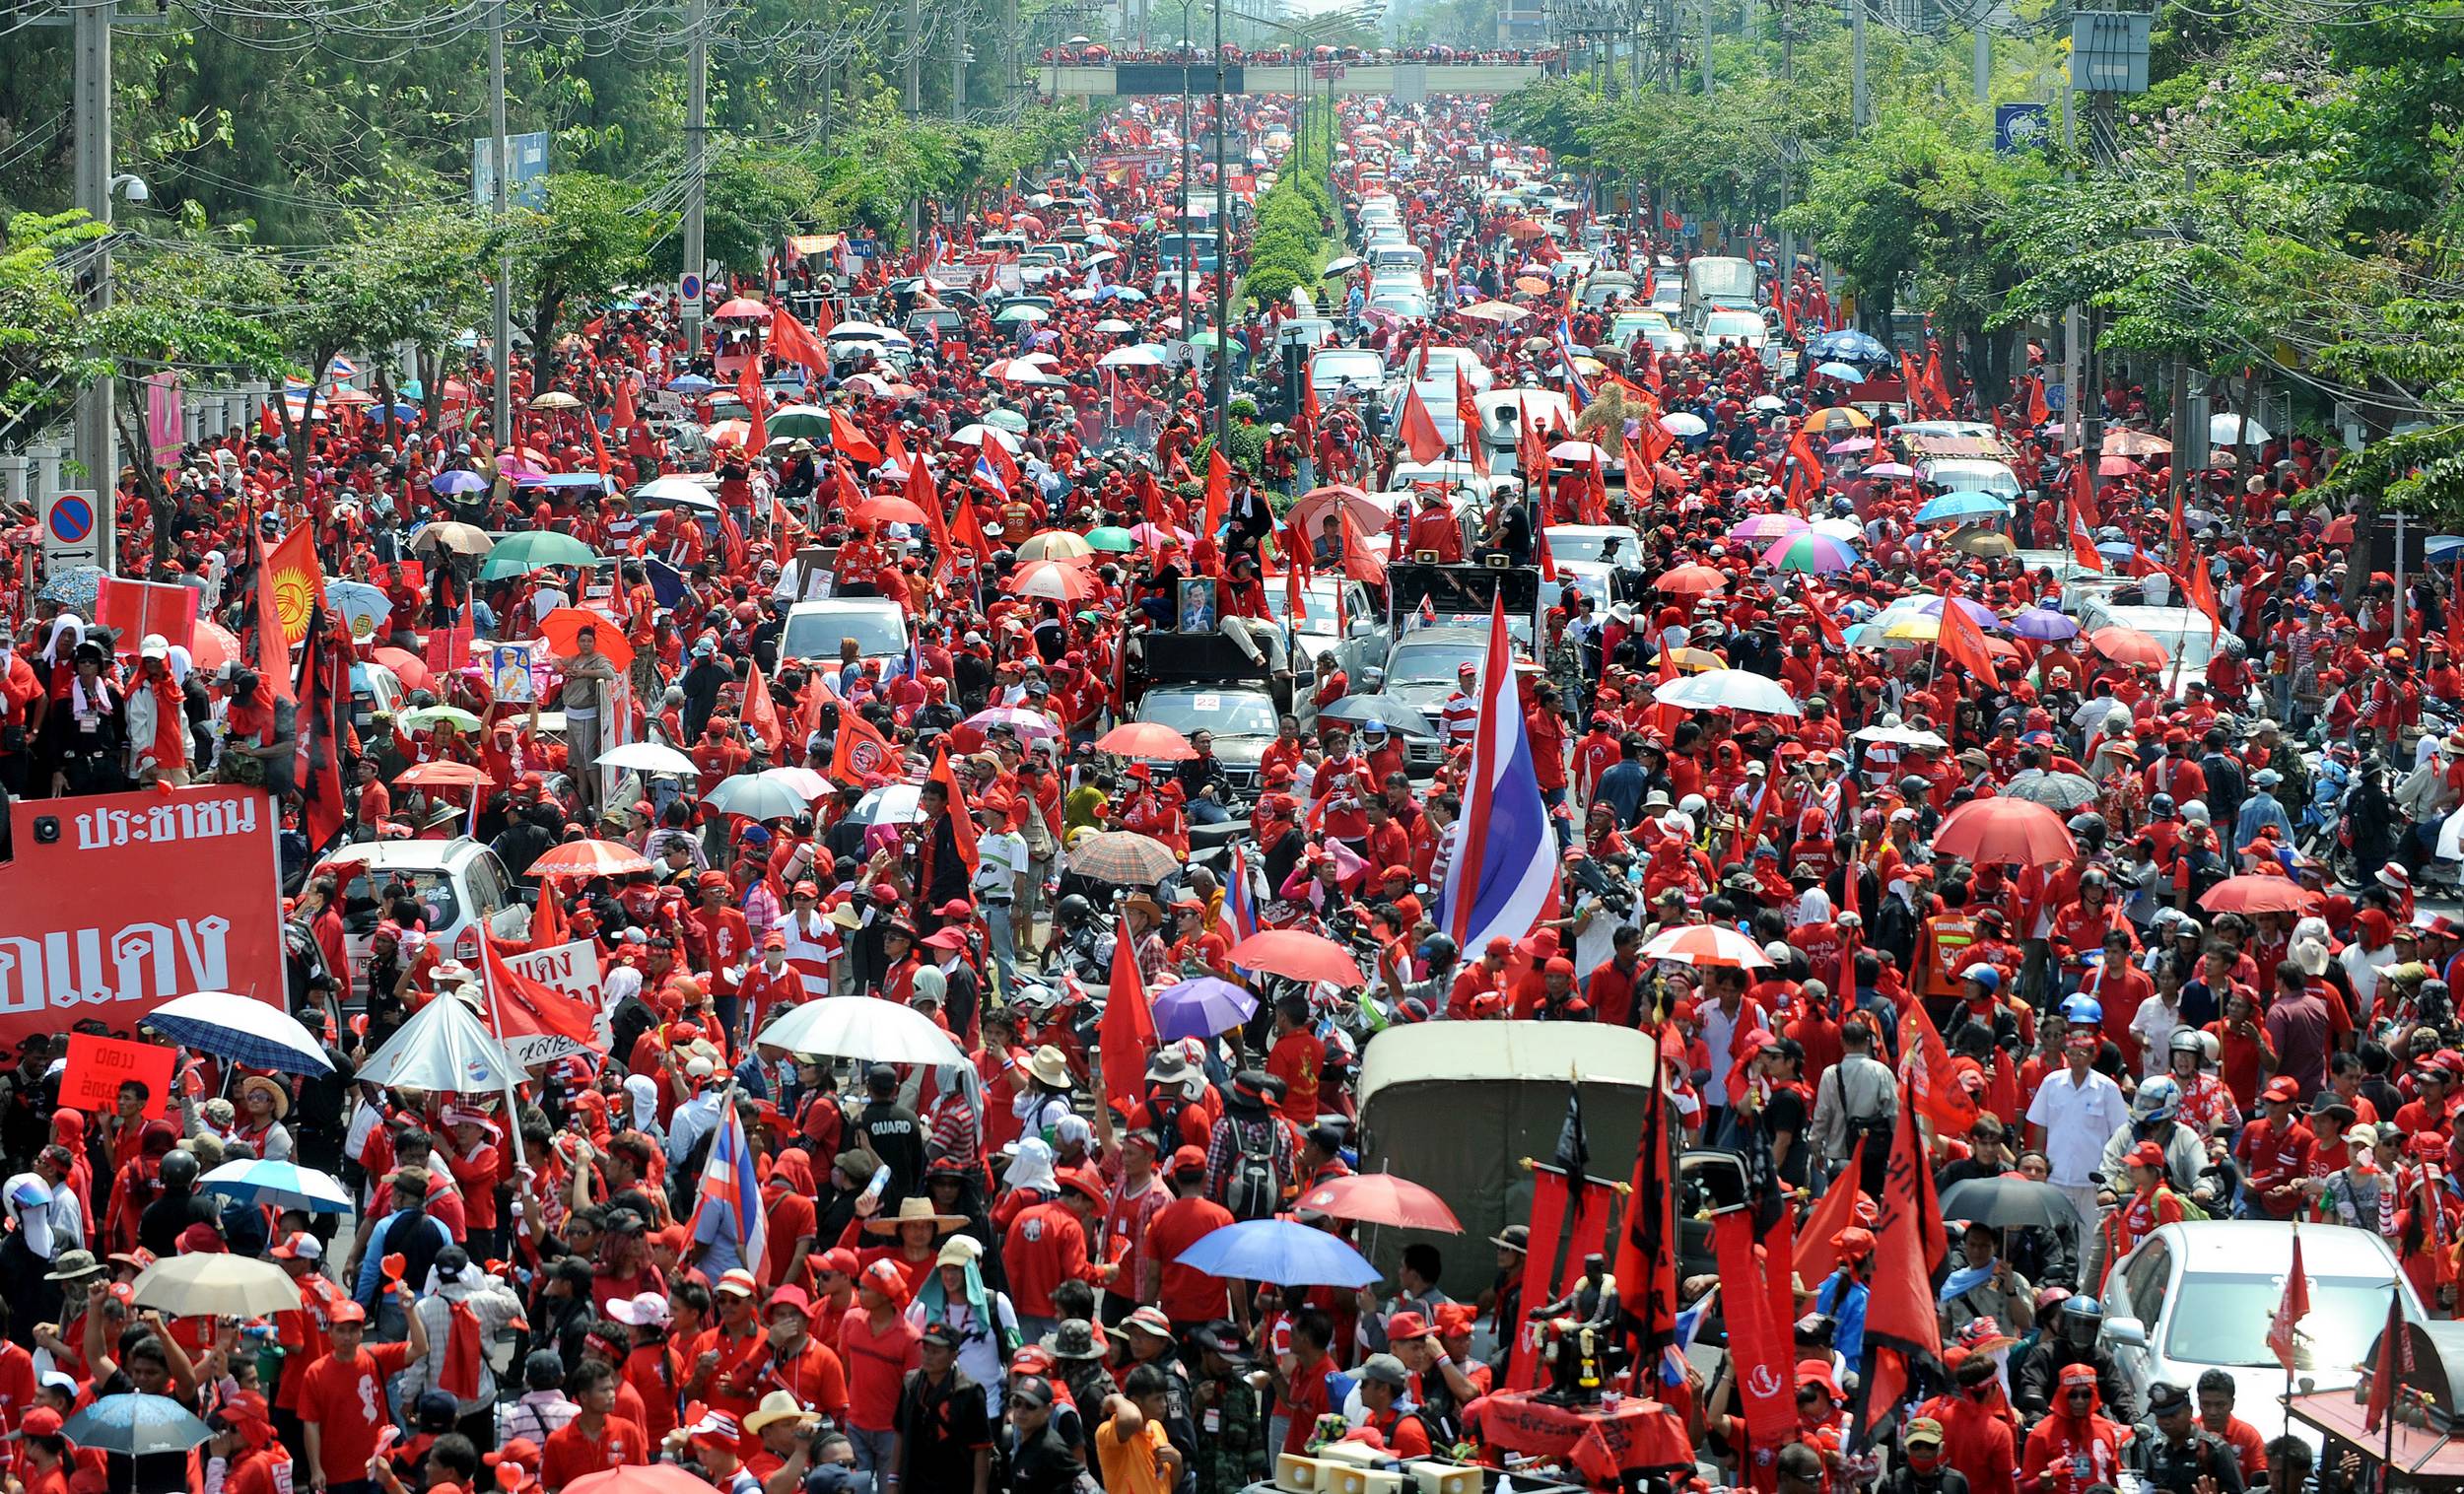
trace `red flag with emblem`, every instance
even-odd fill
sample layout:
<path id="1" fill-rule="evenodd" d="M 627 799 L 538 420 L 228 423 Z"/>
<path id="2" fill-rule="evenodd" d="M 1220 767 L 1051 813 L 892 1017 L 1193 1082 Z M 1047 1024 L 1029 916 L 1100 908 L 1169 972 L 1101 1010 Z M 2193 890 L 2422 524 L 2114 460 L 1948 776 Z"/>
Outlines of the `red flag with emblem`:
<path id="1" fill-rule="evenodd" d="M 1908 1384 L 1908 1363 L 1920 1357 L 1940 1358 L 1942 1348 L 1935 1297 L 1929 1279 L 1949 1251 L 1940 1206 L 1918 1122 L 1919 1102 L 1904 1090 L 1877 1209 L 1875 1274 L 1869 1285 L 1866 1324 L 1869 1373 L 1860 1388 L 1858 1425 L 1868 1432 L 1893 1409 Z"/>
<path id="2" fill-rule="evenodd" d="M 849 703 L 840 699 L 837 729 L 828 777 L 837 782 L 872 784 L 898 773 L 901 761 L 899 751 Z"/>
<path id="3" fill-rule="evenodd" d="M 1966 1135 L 1977 1119 L 1975 1098 L 1957 1081 L 1946 1044 L 1922 1002 L 1910 1000 L 1900 1018 L 1897 1048 L 1901 1054 L 1899 1073 L 1925 1115 L 1944 1135 Z"/>

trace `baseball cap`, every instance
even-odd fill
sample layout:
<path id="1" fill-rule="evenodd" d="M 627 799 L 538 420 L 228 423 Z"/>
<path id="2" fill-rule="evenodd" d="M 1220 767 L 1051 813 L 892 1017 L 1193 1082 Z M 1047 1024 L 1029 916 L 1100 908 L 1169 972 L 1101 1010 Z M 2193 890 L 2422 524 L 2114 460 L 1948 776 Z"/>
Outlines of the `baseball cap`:
<path id="1" fill-rule="evenodd" d="M 313 1235 L 304 1232 L 296 1232 L 268 1252 L 271 1258 L 318 1261 L 324 1256 L 322 1243 Z"/>
<path id="2" fill-rule="evenodd" d="M 749 1270 L 739 1267 L 724 1271 L 713 1289 L 717 1292 L 729 1293 L 749 1297 L 759 1295 L 759 1283 Z"/>

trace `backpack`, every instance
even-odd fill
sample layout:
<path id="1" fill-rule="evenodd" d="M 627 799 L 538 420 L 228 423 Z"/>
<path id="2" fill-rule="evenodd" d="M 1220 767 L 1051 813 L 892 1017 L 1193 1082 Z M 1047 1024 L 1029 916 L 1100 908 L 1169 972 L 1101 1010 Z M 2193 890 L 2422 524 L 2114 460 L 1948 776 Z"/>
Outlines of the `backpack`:
<path id="1" fill-rule="evenodd" d="M 1182 1142 L 1180 1119 L 1190 1102 L 1181 1098 L 1169 1098 L 1169 1090 L 1158 1090 L 1147 1102 L 1150 1120 L 1149 1129 L 1155 1141 L 1158 1156 L 1168 1166 L 1171 1158 Z"/>
<path id="2" fill-rule="evenodd" d="M 1275 1160 L 1275 1144 L 1278 1138 L 1276 1123 L 1271 1118 L 1256 1120 L 1236 1120 L 1231 1123 L 1235 1152 L 1228 1175 L 1223 1202 L 1236 1221 L 1272 1218 L 1282 1204 L 1282 1182 Z"/>

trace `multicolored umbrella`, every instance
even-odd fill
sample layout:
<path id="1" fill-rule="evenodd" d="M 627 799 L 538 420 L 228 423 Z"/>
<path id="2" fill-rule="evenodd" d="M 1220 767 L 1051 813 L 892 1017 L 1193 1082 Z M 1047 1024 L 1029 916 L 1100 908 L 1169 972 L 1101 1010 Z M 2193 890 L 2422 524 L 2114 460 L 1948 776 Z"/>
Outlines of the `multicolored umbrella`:
<path id="1" fill-rule="evenodd" d="M 1832 537 L 1808 531 L 1776 541 L 1763 555 L 1763 562 L 1783 572 L 1821 574 L 1851 570 L 1860 559 L 1846 543 Z"/>

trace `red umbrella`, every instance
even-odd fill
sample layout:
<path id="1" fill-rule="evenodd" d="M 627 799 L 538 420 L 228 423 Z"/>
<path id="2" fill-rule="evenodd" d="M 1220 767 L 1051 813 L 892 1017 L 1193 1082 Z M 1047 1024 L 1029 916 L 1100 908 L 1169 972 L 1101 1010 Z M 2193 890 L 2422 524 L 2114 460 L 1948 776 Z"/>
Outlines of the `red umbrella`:
<path id="1" fill-rule="evenodd" d="M 553 651 L 562 658 L 579 652 L 578 635 L 584 626 L 593 629 L 598 649 L 610 657 L 616 669 L 621 671 L 629 668 L 634 652 L 620 626 L 603 614 L 587 608 L 562 607 L 551 611 L 540 621 L 539 632 L 549 643 Z"/>
<path id="2" fill-rule="evenodd" d="M 1198 754 L 1182 732 L 1163 723 L 1131 721 L 1119 725 L 1094 740 L 1096 750 L 1124 757 L 1171 761 L 1194 760 Z"/>
<path id="3" fill-rule="evenodd" d="M 2244 874 L 2226 878 L 2208 891 L 2199 902 L 2209 912 L 2258 913 L 2312 914 L 2323 909 L 2323 896 L 2319 892 L 2302 888 L 2282 875 Z"/>
<path id="4" fill-rule="evenodd" d="M 1454 1213 L 1435 1192 L 1423 1186 L 1390 1174 L 1339 1176 L 1310 1190 L 1298 1199 L 1298 1206 L 1335 1218 L 1450 1233 L 1462 1233 L 1463 1227 Z"/>
<path id="5" fill-rule="evenodd" d="M 1342 946 L 1322 936 L 1301 929 L 1266 930 L 1240 941 L 1228 952 L 1228 962 L 1243 969 L 1283 976 L 1295 980 L 1327 983 L 1344 986 L 1361 986 L 1365 980 L 1355 958 Z"/>
<path id="6" fill-rule="evenodd" d="M 477 766 L 449 761 L 437 761 L 416 764 L 398 776 L 394 781 L 396 785 L 477 787 L 493 781 L 491 776 Z"/>
<path id="7" fill-rule="evenodd" d="M 767 319 L 771 313 L 770 308 L 760 301 L 748 298 L 738 297 L 725 303 L 713 313 L 714 319 L 746 320 Z"/>
<path id="8" fill-rule="evenodd" d="M 596 876 L 622 876 L 652 869 L 650 859 L 623 843 L 585 839 L 564 843 L 550 849 L 531 864 L 530 873 L 536 876 L 568 876 L 582 878 Z"/>
<path id="9" fill-rule="evenodd" d="M 380 646 L 372 650 L 372 661 L 392 669 L 407 690 L 433 689 L 433 677 L 425 661 L 408 650 L 392 646 Z"/>
<path id="10" fill-rule="evenodd" d="M 1656 584 L 1659 590 L 1677 595 L 1698 595 L 1725 589 L 1728 578 L 1724 573 L 1703 565 L 1689 564 L 1677 567 L 1662 575 Z"/>
<path id="11" fill-rule="evenodd" d="M 2354 514 L 2338 515 L 2329 522 L 2323 533 L 2323 542 L 2331 544 L 2350 544 L 2355 542 L 2356 532 L 2356 522 Z"/>
<path id="12" fill-rule="evenodd" d="M 923 525 L 929 523 L 929 519 L 921 507 L 912 501 L 895 495 L 880 495 L 867 500 L 850 512 L 850 521 L 861 523 L 907 523 Z"/>
<path id="13" fill-rule="evenodd" d="M 2088 635 L 2091 646 L 2115 662 L 2163 669 L 2169 661 L 2162 646 L 2154 637 L 2138 629 L 2115 625 L 2093 630 Z"/>
<path id="14" fill-rule="evenodd" d="M 195 625 L 190 642 L 190 654 L 193 665 L 209 672 L 217 670 L 224 664 L 241 659 L 242 651 L 239 640 L 225 628 L 201 617 Z"/>
<path id="15" fill-rule="evenodd" d="M 1946 818 L 1934 838 L 1933 849 L 1937 854 L 1960 855 L 1979 863 L 2048 864 L 2077 857 L 2078 849 L 2062 817 L 2049 807 L 2025 800 L 1999 796 L 1962 804 Z"/>

